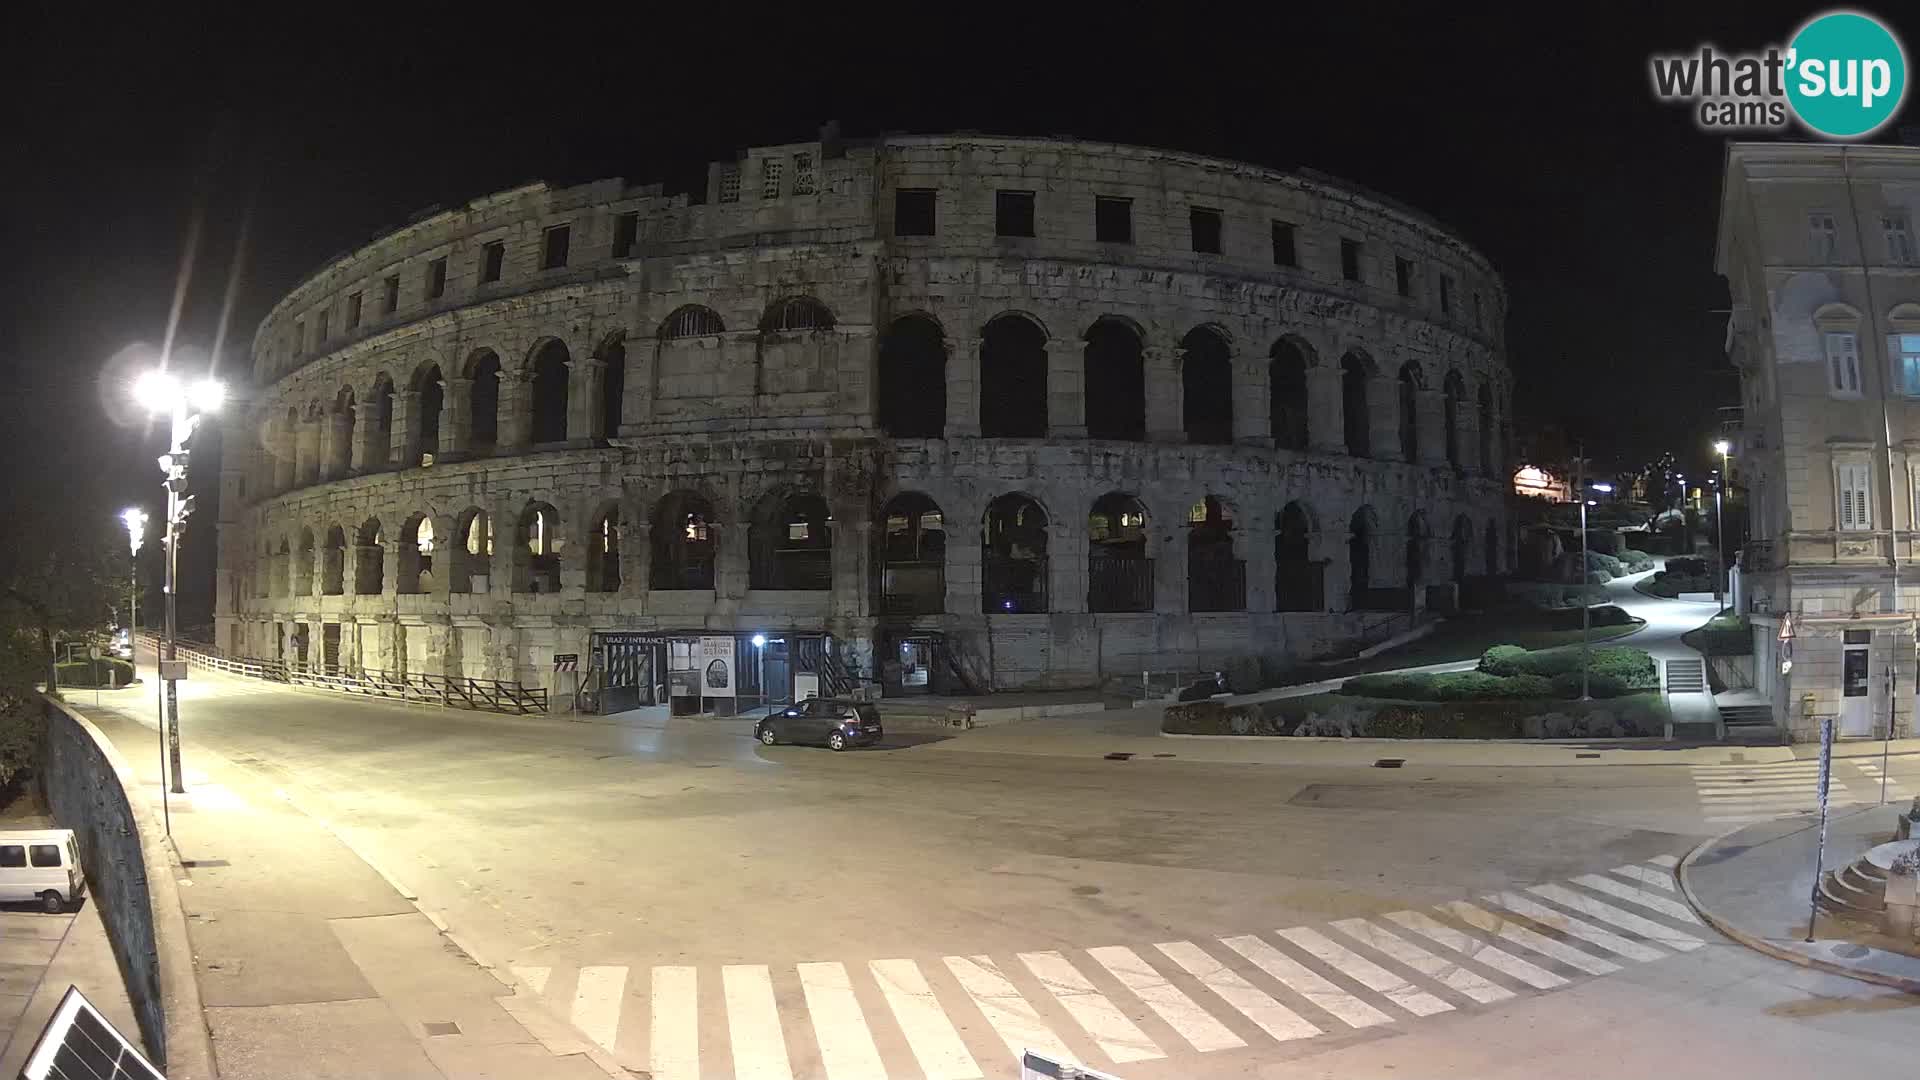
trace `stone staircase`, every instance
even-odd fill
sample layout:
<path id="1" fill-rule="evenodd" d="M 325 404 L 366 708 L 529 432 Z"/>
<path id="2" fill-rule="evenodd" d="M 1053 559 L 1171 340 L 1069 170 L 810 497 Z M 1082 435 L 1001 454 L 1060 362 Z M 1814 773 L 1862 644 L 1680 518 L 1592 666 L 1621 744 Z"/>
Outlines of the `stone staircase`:
<path id="1" fill-rule="evenodd" d="M 1666 689 L 1668 693 L 1695 692 L 1706 692 L 1707 686 L 1704 660 L 1697 658 L 1691 659 L 1671 659 L 1666 662 Z"/>
<path id="2" fill-rule="evenodd" d="M 1729 739 L 1747 740 L 1760 739 L 1777 739 L 1781 736 L 1773 717 L 1771 707 L 1762 705 L 1719 705 L 1719 712 Z"/>
<path id="3" fill-rule="evenodd" d="M 1895 859 L 1920 848 L 1920 840 L 1904 839 L 1878 845 L 1846 865 L 1824 873 L 1818 885 L 1819 903 L 1822 908 L 1837 915 L 1881 920 L 1886 912 L 1889 871 Z"/>

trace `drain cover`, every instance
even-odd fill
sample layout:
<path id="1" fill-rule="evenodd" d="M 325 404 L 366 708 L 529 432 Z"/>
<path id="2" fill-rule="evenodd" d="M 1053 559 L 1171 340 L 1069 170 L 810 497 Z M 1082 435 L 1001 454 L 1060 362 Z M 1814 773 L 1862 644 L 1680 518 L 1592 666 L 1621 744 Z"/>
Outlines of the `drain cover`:
<path id="1" fill-rule="evenodd" d="M 461 1034 L 461 1030 L 455 1022 L 423 1022 L 423 1028 L 428 1036 L 444 1036 Z"/>
<path id="2" fill-rule="evenodd" d="M 1385 768 L 1401 768 L 1405 763 L 1405 759 L 1395 758 L 1384 758 L 1375 760 L 1372 767 Z"/>
<path id="3" fill-rule="evenodd" d="M 1601 757 L 1600 753 L 1594 752 L 1596 753 L 1576 753 L 1576 759 L 1597 759 Z"/>
<path id="4" fill-rule="evenodd" d="M 1156 753 L 1152 756 L 1157 759 L 1172 758 L 1177 756 L 1172 753 Z"/>
<path id="5" fill-rule="evenodd" d="M 1830 951 L 1835 955 L 1847 959 L 1859 959 L 1868 955 L 1870 950 L 1863 946 L 1851 943 L 1842 943 L 1834 946 Z"/>
<path id="6" fill-rule="evenodd" d="M 1106 760 L 1126 761 L 1135 756 L 1132 752 L 1110 752 L 1105 755 Z"/>

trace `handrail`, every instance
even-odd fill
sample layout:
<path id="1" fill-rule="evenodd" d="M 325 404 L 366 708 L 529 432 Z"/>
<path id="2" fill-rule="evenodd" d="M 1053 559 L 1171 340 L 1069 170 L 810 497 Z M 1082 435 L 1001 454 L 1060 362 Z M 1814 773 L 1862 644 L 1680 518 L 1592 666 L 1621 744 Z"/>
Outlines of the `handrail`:
<path id="1" fill-rule="evenodd" d="M 543 688 L 523 686 L 520 682 L 414 672 L 393 672 L 376 669 L 314 668 L 303 663 L 253 658 L 231 658 L 175 640 L 177 653 L 192 667 L 316 689 L 468 709 L 530 715 L 548 712 L 547 691 Z M 154 635 L 141 635 L 142 640 L 156 649 L 163 643 Z"/>

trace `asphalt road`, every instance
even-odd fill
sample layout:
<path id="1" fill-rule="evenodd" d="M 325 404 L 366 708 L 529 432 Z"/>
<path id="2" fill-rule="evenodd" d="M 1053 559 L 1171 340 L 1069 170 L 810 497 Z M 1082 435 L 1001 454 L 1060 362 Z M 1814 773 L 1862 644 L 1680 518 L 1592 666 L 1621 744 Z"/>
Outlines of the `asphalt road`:
<path id="1" fill-rule="evenodd" d="M 938 746 L 894 742 L 856 753 L 756 745 L 741 722 L 685 719 L 647 727 L 441 712 L 195 676 L 183 703 L 190 757 L 197 745 L 251 769 L 321 817 L 495 964 L 509 967 L 627 1066 L 658 1076 L 1010 1076 L 1010 1044 L 1048 1045 L 1128 1079 L 1206 1076 L 1492 1076 L 1801 1075 L 1816 1067 L 1910 1066 L 1915 1000 L 1765 960 L 1670 912 L 1663 865 L 1721 828 L 1688 766 L 1351 768 L 1104 760 L 1099 737 L 1059 739 L 1057 754 L 970 753 L 966 733 Z M 1920 780 L 1920 764 L 1895 759 L 1896 781 Z M 151 700 L 133 700 L 127 713 L 151 724 Z"/>

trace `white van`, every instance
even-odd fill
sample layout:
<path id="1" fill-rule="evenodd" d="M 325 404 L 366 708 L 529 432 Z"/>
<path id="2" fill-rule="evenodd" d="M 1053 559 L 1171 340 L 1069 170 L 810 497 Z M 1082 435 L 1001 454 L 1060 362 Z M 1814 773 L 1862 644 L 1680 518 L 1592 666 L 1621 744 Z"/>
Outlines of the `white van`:
<path id="1" fill-rule="evenodd" d="M 39 901 L 47 913 L 58 913 L 77 903 L 84 891 L 85 881 L 79 862 L 73 831 L 61 829 L 0 831 L 0 903 Z"/>

